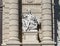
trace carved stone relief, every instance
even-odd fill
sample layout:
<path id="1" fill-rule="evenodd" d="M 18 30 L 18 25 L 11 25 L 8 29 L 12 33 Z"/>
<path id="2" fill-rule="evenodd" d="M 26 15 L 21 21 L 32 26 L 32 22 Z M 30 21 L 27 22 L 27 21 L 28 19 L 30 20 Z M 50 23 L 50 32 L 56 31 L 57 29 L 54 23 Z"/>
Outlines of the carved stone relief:
<path id="1" fill-rule="evenodd" d="M 38 21 L 37 20 L 35 16 L 33 16 L 30 12 L 27 14 L 22 16 L 22 30 L 25 31 L 36 30 L 37 30 Z"/>

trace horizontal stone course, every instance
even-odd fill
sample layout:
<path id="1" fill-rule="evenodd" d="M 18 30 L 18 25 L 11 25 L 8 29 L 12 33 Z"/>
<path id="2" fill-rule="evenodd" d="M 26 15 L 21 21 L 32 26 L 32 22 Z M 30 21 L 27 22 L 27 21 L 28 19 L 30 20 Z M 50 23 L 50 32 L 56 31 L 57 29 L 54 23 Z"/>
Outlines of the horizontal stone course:
<path id="1" fill-rule="evenodd" d="M 42 30 L 49 30 L 47 31 L 52 30 L 50 26 L 48 25 L 44 26 L 42 26 Z"/>
<path id="2" fill-rule="evenodd" d="M 43 35 L 44 38 L 45 36 L 48 37 L 50 36 L 51 37 L 50 33 L 51 34 L 52 34 L 51 31 L 46 31 L 48 32 L 43 32 L 42 36 Z"/>
<path id="3" fill-rule="evenodd" d="M 41 0 L 22 0 L 22 4 L 34 4 L 41 3 Z M 30 2 L 32 3 L 29 3 Z"/>
<path id="4" fill-rule="evenodd" d="M 43 19 L 42 21 L 44 21 L 44 20 L 50 20 L 51 21 L 51 17 L 50 17 L 50 14 L 48 15 L 48 14 L 44 14 L 47 15 L 46 17 L 44 15 L 42 16 Z M 44 18 L 45 17 L 45 18 Z"/>
<path id="5" fill-rule="evenodd" d="M 4 12 L 9 12 L 9 8 L 5 8 L 7 9 L 4 9 Z"/>
<path id="6" fill-rule="evenodd" d="M 31 12 L 41 12 L 41 6 L 37 5 L 39 6 L 35 5 L 37 6 L 33 5 L 22 5 L 22 12 L 28 12 L 27 9 L 31 9 Z M 37 9 L 36 10 L 36 8 L 37 8 Z"/>
<path id="7" fill-rule="evenodd" d="M 12 13 L 10 17 L 12 17 L 8 19 L 12 20 L 10 19 L 14 20 L 14 19 L 18 20 L 18 15 L 12 15 Z"/>
<path id="8" fill-rule="evenodd" d="M 18 13 L 17 9 L 16 11 L 14 10 L 13 12 L 13 10 L 9 13 L 12 14 L 18 14 Z"/>
<path id="9" fill-rule="evenodd" d="M 46 0 L 42 0 L 42 3 L 51 3 L 51 0 L 47 0 L 46 2 Z"/>
<path id="10" fill-rule="evenodd" d="M 42 21 L 42 25 L 48 24 L 49 25 L 53 25 L 51 23 L 51 19 L 43 19 Z"/>
<path id="11" fill-rule="evenodd" d="M 49 9 L 50 8 L 51 10 L 51 6 L 50 3 L 43 3 L 42 5 L 42 9 L 48 8 Z"/>
<path id="12" fill-rule="evenodd" d="M 46 13 L 51 13 L 51 9 L 46 9 L 42 10 L 43 13 L 41 14 Z"/>
<path id="13" fill-rule="evenodd" d="M 10 0 L 10 3 L 18 3 L 18 0 Z"/>
<path id="14" fill-rule="evenodd" d="M 52 41 L 50 36 L 48 36 L 50 37 L 46 36 L 42 38 L 43 40 L 41 41 L 47 41 L 51 40 Z"/>
<path id="15" fill-rule="evenodd" d="M 5 17 L 7 16 L 3 17 L 3 21 L 5 19 L 9 19 L 9 17 Z"/>
<path id="16" fill-rule="evenodd" d="M 12 4 L 10 8 L 13 9 L 11 8 L 18 9 L 18 4 Z"/>

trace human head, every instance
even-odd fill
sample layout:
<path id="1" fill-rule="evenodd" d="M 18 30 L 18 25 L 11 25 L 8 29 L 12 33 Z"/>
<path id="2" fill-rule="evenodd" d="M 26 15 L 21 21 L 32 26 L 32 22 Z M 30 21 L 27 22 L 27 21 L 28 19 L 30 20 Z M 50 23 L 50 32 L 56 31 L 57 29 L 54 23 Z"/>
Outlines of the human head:
<path id="1" fill-rule="evenodd" d="M 30 13 L 31 15 L 31 10 L 30 9 L 27 10 L 29 15 Z"/>

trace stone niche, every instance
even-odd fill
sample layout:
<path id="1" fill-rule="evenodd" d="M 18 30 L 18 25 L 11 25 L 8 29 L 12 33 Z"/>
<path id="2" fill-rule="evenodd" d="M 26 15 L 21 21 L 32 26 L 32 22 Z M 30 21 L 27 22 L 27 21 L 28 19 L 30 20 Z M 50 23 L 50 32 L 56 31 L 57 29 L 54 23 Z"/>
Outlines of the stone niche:
<path id="1" fill-rule="evenodd" d="M 30 10 L 28 10 L 28 14 L 22 17 L 22 44 L 28 44 L 32 45 L 33 44 L 38 44 L 39 43 L 38 38 L 38 32 L 37 28 L 38 22 L 36 18 L 37 17 L 32 15 Z M 24 46 L 25 46 L 26 45 L 24 45 Z"/>

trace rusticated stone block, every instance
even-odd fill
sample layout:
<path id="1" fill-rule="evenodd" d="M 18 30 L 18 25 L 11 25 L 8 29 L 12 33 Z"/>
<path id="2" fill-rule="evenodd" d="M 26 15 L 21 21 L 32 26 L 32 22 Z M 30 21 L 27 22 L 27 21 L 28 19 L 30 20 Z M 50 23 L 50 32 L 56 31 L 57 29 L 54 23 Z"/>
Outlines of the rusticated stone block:
<path id="1" fill-rule="evenodd" d="M 42 30 L 45 31 L 51 31 L 52 30 L 50 26 L 42 26 Z"/>
<path id="2" fill-rule="evenodd" d="M 49 8 L 42 10 L 42 14 L 51 14 L 51 9 L 47 9 Z"/>
<path id="3" fill-rule="evenodd" d="M 17 1 L 19 0 L 10 0 L 10 3 L 14 3 L 14 4 L 19 2 Z"/>
<path id="4" fill-rule="evenodd" d="M 42 3 L 51 3 L 51 0 L 47 0 L 46 2 L 46 0 L 42 0 Z"/>
<path id="5" fill-rule="evenodd" d="M 51 15 L 47 13 L 48 14 L 43 14 L 42 19 L 50 19 L 51 21 Z"/>
<path id="6" fill-rule="evenodd" d="M 10 32 L 12 29 L 13 31 L 15 31 L 13 30 L 18 31 L 18 26 L 10 26 L 9 30 L 10 28 Z"/>
<path id="7" fill-rule="evenodd" d="M 50 38 L 52 33 L 49 31 L 45 32 L 43 32 L 42 35 L 44 37 L 49 37 L 50 35 Z"/>
<path id="8" fill-rule="evenodd" d="M 10 9 L 10 14 L 18 14 L 18 9 Z"/>
<path id="9" fill-rule="evenodd" d="M 45 26 L 49 25 L 50 26 L 51 25 L 51 21 L 47 20 L 43 20 L 45 21 L 42 21 L 42 26 L 47 25 Z"/>
<path id="10" fill-rule="evenodd" d="M 16 3 L 12 3 L 14 4 L 11 4 L 10 8 L 17 9 L 18 9 L 18 2 L 16 5 Z"/>
<path id="11" fill-rule="evenodd" d="M 12 14 L 11 14 L 9 19 L 16 20 L 18 21 L 18 15 Z"/>
<path id="12" fill-rule="evenodd" d="M 51 9 L 51 5 L 46 3 L 47 4 L 42 4 L 42 9 L 46 9 L 47 8 Z"/>
<path id="13" fill-rule="evenodd" d="M 9 24 L 12 26 L 12 25 L 16 26 L 14 25 L 18 26 L 18 20 L 16 18 L 14 21 L 12 18 Z"/>

